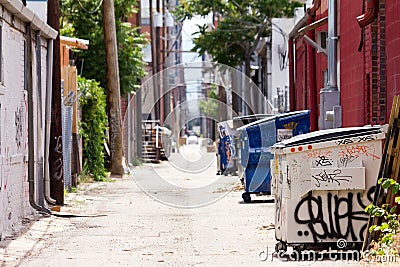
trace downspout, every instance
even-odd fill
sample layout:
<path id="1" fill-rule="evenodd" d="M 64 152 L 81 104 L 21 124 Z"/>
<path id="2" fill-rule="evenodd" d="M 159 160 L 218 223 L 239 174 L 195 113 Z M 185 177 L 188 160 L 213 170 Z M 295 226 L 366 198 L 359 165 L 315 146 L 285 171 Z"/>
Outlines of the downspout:
<path id="1" fill-rule="evenodd" d="M 321 0 L 314 0 L 313 3 L 313 4 L 309 9 L 308 7 L 307 12 L 310 16 L 314 16 L 316 12 L 319 8 L 321 4 Z"/>
<path id="2" fill-rule="evenodd" d="M 310 100 L 310 111 L 311 109 L 310 118 L 310 131 L 314 131 L 318 130 L 318 98 L 316 80 L 316 49 L 310 45 L 308 45 L 308 59 L 310 72 L 309 73 L 309 79 L 310 81 L 309 86 L 310 94 L 309 92 Z M 309 24 L 312 24 L 315 20 L 315 14 L 320 6 L 321 2 L 320 0 L 315 0 L 312 7 L 307 10 L 307 13 L 310 15 Z M 308 37 L 315 41 L 315 31 L 314 29 L 309 32 Z"/>
<path id="3" fill-rule="evenodd" d="M 365 13 L 357 17 L 357 21 L 360 27 L 361 28 L 362 28 L 373 22 L 377 16 L 379 11 L 379 1 L 377 0 L 367 0 L 367 4 L 366 11 Z"/>
<path id="4" fill-rule="evenodd" d="M 340 92 L 337 85 L 337 44 L 338 40 L 337 31 L 337 0 L 328 0 L 328 81 L 326 87 L 320 90 L 320 100 L 319 129 L 325 129 L 338 128 L 342 126 L 342 112 L 340 104 Z"/>
<path id="5" fill-rule="evenodd" d="M 50 195 L 50 179 L 49 154 L 50 139 L 51 113 L 52 86 L 53 58 L 53 39 L 48 39 L 47 60 L 46 95 L 45 125 L 45 144 L 44 167 L 45 172 L 44 177 L 44 188 L 45 194 L 44 194 L 46 202 L 52 205 L 56 205 L 56 200 L 52 199 Z"/>
<path id="6" fill-rule="evenodd" d="M 337 25 L 336 0 L 329 0 L 328 3 L 328 80 L 327 89 L 331 91 L 338 91 L 337 82 L 337 43 L 338 39 L 337 34 Z"/>
<path id="7" fill-rule="evenodd" d="M 290 111 L 293 111 L 297 109 L 296 104 L 296 100 L 295 79 L 295 74 L 294 70 L 295 66 L 295 57 L 294 53 L 295 39 L 299 36 L 298 32 L 300 28 L 301 28 L 305 25 L 308 20 L 309 16 L 307 12 L 302 19 L 301 18 L 291 31 L 289 34 L 288 47 L 289 70 L 289 95 Z"/>
<path id="8" fill-rule="evenodd" d="M 37 187 L 37 204 L 40 206 L 44 206 L 44 170 L 43 153 L 44 149 L 43 144 L 43 118 L 42 79 L 42 64 L 41 41 L 41 32 L 37 31 L 35 35 L 35 42 L 36 46 L 35 50 L 36 56 L 36 92 L 37 96 L 36 113 L 36 119 L 37 125 L 35 133 L 36 133 L 37 157 L 36 167 Z"/>
<path id="9" fill-rule="evenodd" d="M 32 66 L 33 62 L 32 57 L 33 57 L 32 48 L 32 33 L 31 24 L 29 23 L 26 27 L 26 57 L 28 62 L 26 66 L 27 78 L 28 104 L 28 171 L 29 193 L 29 201 L 31 206 L 35 209 L 42 212 L 49 213 L 51 212 L 44 207 L 37 205 L 35 201 L 35 181 L 34 177 L 35 163 L 35 148 L 34 125 L 34 113 L 33 103 L 34 105 L 33 96 L 33 79 Z"/>
<path id="10" fill-rule="evenodd" d="M 290 107 L 290 111 L 295 111 L 296 109 L 296 98 L 294 72 L 294 40 L 291 36 L 289 39 L 288 51 L 289 65 L 289 97 Z"/>

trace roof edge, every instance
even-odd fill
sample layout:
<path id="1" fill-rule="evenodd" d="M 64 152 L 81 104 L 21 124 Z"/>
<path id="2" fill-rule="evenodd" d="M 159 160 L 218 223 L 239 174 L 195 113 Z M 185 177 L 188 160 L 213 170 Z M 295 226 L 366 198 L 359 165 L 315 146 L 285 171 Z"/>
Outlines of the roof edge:
<path id="1" fill-rule="evenodd" d="M 48 39 L 56 39 L 58 32 L 51 27 L 45 22 L 40 19 L 38 15 L 28 8 L 22 4 L 22 2 L 18 0 L 0 0 L 0 4 L 10 12 L 21 20 L 26 23 L 31 23 L 34 30 L 39 30 L 42 32 L 42 36 Z"/>

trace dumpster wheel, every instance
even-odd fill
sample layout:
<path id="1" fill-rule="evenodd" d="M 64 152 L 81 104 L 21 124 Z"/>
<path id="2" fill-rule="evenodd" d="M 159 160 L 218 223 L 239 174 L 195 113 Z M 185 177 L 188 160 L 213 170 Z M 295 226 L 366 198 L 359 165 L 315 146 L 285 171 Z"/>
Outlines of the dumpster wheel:
<path id="1" fill-rule="evenodd" d="M 249 192 L 244 192 L 242 195 L 242 197 L 245 203 L 250 203 L 251 201 L 251 197 Z"/>
<path id="2" fill-rule="evenodd" d="M 279 252 L 283 251 L 286 252 L 287 250 L 287 246 L 285 242 L 279 241 L 280 242 L 276 243 L 275 248 L 275 252 L 279 253 Z"/>

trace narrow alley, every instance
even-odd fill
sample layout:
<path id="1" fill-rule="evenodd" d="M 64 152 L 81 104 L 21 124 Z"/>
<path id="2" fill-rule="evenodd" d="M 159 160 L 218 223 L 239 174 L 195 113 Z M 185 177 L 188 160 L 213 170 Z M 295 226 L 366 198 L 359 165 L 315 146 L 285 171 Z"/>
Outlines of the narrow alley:
<path id="1" fill-rule="evenodd" d="M 61 209 L 66 214 L 80 215 L 84 217 L 46 217 L 32 223 L 23 234 L 16 238 L 0 242 L 3 258 L 1 259 L 4 266 L 276 266 L 281 264 L 295 266 L 321 265 L 325 262 L 285 262 L 273 255 L 275 243 L 273 222 L 274 214 L 274 203 L 271 196 L 254 197 L 253 203 L 244 203 L 241 198 L 242 190 L 234 190 L 238 187 L 237 176 L 216 176 L 215 162 L 201 172 L 184 176 L 170 163 L 174 160 L 155 165 L 147 164 L 133 169 L 133 178 L 128 175 L 121 179 L 115 179 L 111 182 L 94 183 L 82 185 L 77 193 L 68 194 L 66 198 L 67 205 Z M 171 206 L 174 202 L 178 204 L 191 202 L 190 185 L 203 186 L 218 180 L 219 189 L 211 187 L 203 192 L 207 200 L 207 195 L 213 196 L 216 200 L 200 207 L 182 208 Z M 180 193 L 171 189 L 157 188 L 158 192 L 144 192 L 138 187 L 144 185 L 143 180 L 155 179 L 153 169 L 172 183 L 179 184 L 185 189 Z M 330 261 L 330 265 L 334 264 L 350 266 L 348 262 L 340 261 L 336 262 Z M 197 152 L 189 149 L 184 154 L 193 156 Z M 151 197 L 150 194 L 161 195 L 157 198 Z"/>

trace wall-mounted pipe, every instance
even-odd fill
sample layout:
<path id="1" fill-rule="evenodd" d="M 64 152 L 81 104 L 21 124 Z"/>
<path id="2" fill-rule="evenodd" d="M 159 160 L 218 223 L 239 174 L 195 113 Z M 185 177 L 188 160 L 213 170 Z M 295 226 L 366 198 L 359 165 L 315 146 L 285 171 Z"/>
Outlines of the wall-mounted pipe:
<path id="1" fill-rule="evenodd" d="M 56 205 L 56 200 L 52 199 L 50 195 L 50 174 L 49 157 L 50 135 L 51 120 L 52 86 L 53 64 L 53 40 L 49 38 L 47 48 L 47 64 L 46 87 L 45 122 L 45 142 L 44 165 L 44 188 L 45 194 L 44 194 L 46 202 L 52 205 Z"/>
<path id="2" fill-rule="evenodd" d="M 317 50 L 313 47 L 309 45 L 307 48 L 308 52 L 307 53 L 308 58 L 309 74 L 307 78 L 309 79 L 308 88 L 305 88 L 305 90 L 309 90 L 309 101 L 308 106 L 311 110 L 310 117 L 310 131 L 314 131 L 318 130 L 318 93 L 316 79 L 316 56 L 318 49 Z M 315 30 L 313 29 L 308 32 L 308 35 L 310 36 L 304 35 L 303 38 L 313 40 L 315 40 Z M 311 25 L 314 19 L 314 16 L 312 16 L 309 21 Z"/>
<path id="3" fill-rule="evenodd" d="M 289 111 L 295 111 L 296 109 L 296 97 L 294 71 L 294 43 L 293 38 L 289 38 L 288 47 L 289 70 L 289 107 L 290 105 Z"/>
<path id="4" fill-rule="evenodd" d="M 328 82 L 326 90 L 333 91 L 338 91 L 337 84 L 337 44 L 338 40 L 337 33 L 337 19 L 336 4 L 336 0 L 329 0 L 328 3 Z"/>
<path id="5" fill-rule="evenodd" d="M 321 0 L 314 0 L 313 3 L 313 5 L 307 9 L 307 13 L 311 16 L 315 15 L 316 12 L 319 8 L 321 4 Z"/>
<path id="6" fill-rule="evenodd" d="M 32 43 L 32 30 L 30 22 L 26 27 L 26 57 L 28 61 L 26 65 L 27 81 L 28 101 L 28 171 L 29 193 L 29 201 L 31 206 L 35 209 L 43 212 L 50 213 L 50 211 L 44 207 L 40 206 L 36 204 L 35 195 L 35 181 L 34 177 L 35 165 L 35 147 L 34 124 L 34 111 L 33 104 L 34 106 L 33 95 L 33 79 L 32 66 L 33 62 Z"/>
<path id="7" fill-rule="evenodd" d="M 296 100 L 295 79 L 295 50 L 294 52 L 295 46 L 295 40 L 299 35 L 298 30 L 299 32 L 299 29 L 305 26 L 310 16 L 307 12 L 298 22 L 294 27 L 289 34 L 288 47 L 289 70 L 289 99 L 290 111 L 293 111 L 297 109 L 296 104 Z"/>
<path id="8" fill-rule="evenodd" d="M 366 26 L 374 21 L 378 14 L 379 8 L 379 1 L 377 0 L 367 0 L 366 12 L 363 14 L 357 17 L 357 21 L 360 27 L 362 28 Z"/>

